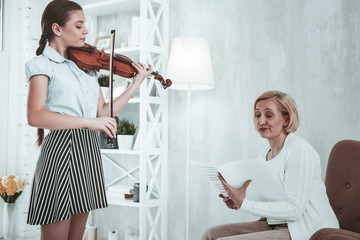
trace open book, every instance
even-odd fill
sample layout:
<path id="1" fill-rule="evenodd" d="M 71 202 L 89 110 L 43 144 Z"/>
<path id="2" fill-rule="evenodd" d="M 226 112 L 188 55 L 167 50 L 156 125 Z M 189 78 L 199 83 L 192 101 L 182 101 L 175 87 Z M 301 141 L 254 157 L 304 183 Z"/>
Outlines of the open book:
<path id="1" fill-rule="evenodd" d="M 228 196 L 217 176 L 219 171 L 229 185 L 235 188 L 240 188 L 248 180 L 252 180 L 246 191 L 246 196 L 249 200 L 260 201 L 278 201 L 287 199 L 287 195 L 282 186 L 272 175 L 265 165 L 265 163 L 259 159 L 251 159 L 247 160 L 241 160 L 233 161 L 217 167 L 205 162 L 196 162 L 192 161 L 192 166 L 196 168 L 206 179 L 215 185 L 224 196 Z"/>

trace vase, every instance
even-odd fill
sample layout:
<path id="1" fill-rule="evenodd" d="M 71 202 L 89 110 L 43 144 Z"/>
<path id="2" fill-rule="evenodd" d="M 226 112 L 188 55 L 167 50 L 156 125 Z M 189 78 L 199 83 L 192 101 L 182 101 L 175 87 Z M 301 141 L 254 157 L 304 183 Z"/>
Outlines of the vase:
<path id="1" fill-rule="evenodd" d="M 118 148 L 121 150 L 131 150 L 133 148 L 134 136 L 135 135 L 117 135 Z"/>
<path id="2" fill-rule="evenodd" d="M 15 203 L 6 203 L 4 204 L 3 221 L 3 229 L 4 239 L 6 240 L 10 240 L 15 239 L 14 233 L 15 221 L 14 223 L 15 213 Z"/>
<path id="3" fill-rule="evenodd" d="M 87 225 L 84 233 L 85 238 L 83 239 L 88 240 L 96 240 L 97 238 L 97 227 L 92 225 L 88 226 Z"/>

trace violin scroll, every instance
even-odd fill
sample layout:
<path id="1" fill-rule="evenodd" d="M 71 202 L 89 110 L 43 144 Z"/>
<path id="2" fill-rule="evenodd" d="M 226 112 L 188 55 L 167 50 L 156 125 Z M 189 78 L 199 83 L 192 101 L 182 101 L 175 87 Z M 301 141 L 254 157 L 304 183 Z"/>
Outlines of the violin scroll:
<path id="1" fill-rule="evenodd" d="M 164 78 L 157 72 L 159 71 L 154 72 L 156 71 L 152 72 L 152 74 L 156 80 L 160 81 L 160 82 L 164 89 L 165 89 L 171 86 L 172 85 L 172 81 L 169 79 L 164 80 Z"/>

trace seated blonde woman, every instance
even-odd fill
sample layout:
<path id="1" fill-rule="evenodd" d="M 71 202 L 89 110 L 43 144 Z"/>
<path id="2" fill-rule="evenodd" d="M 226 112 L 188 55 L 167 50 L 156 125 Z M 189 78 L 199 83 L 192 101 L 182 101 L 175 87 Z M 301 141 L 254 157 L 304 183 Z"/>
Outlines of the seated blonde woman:
<path id="1" fill-rule="evenodd" d="M 254 120 L 255 126 L 261 137 L 268 139 L 269 147 L 264 150 L 260 156 L 276 180 L 280 182 L 288 196 L 288 201 L 260 202 L 252 201 L 246 198 L 246 190 L 251 181 L 247 181 L 241 188 L 233 188 L 227 184 L 220 174 L 218 176 L 230 198 L 220 195 L 227 207 L 231 209 L 244 211 L 263 217 L 258 221 L 252 222 L 228 224 L 209 228 L 204 233 L 202 239 L 207 240 L 217 239 L 230 240 L 250 239 L 255 240 L 269 239 L 286 240 L 307 240 L 320 228 L 339 228 L 338 221 L 330 205 L 321 176 L 320 158 L 318 154 L 308 142 L 294 134 L 299 124 L 299 119 L 296 105 L 293 99 L 287 94 L 276 91 L 267 91 L 257 98 L 254 104 Z"/>

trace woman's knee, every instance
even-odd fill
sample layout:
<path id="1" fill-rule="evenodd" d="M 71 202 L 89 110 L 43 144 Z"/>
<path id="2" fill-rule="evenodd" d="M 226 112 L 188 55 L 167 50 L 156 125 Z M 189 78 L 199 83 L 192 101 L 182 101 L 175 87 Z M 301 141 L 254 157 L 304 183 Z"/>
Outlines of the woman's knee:
<path id="1" fill-rule="evenodd" d="M 203 234 L 202 239 L 203 240 L 213 240 L 221 238 L 226 237 L 237 235 L 247 234 L 248 233 L 262 231 L 270 230 L 269 226 L 268 226 L 266 221 L 255 221 L 253 222 L 246 222 L 236 223 L 226 224 L 208 228 Z"/>
<path id="2" fill-rule="evenodd" d="M 206 229 L 203 234 L 201 239 L 204 240 L 213 240 L 217 239 L 217 235 L 218 235 L 217 233 L 219 232 L 217 227 L 211 227 L 207 229 Z"/>

